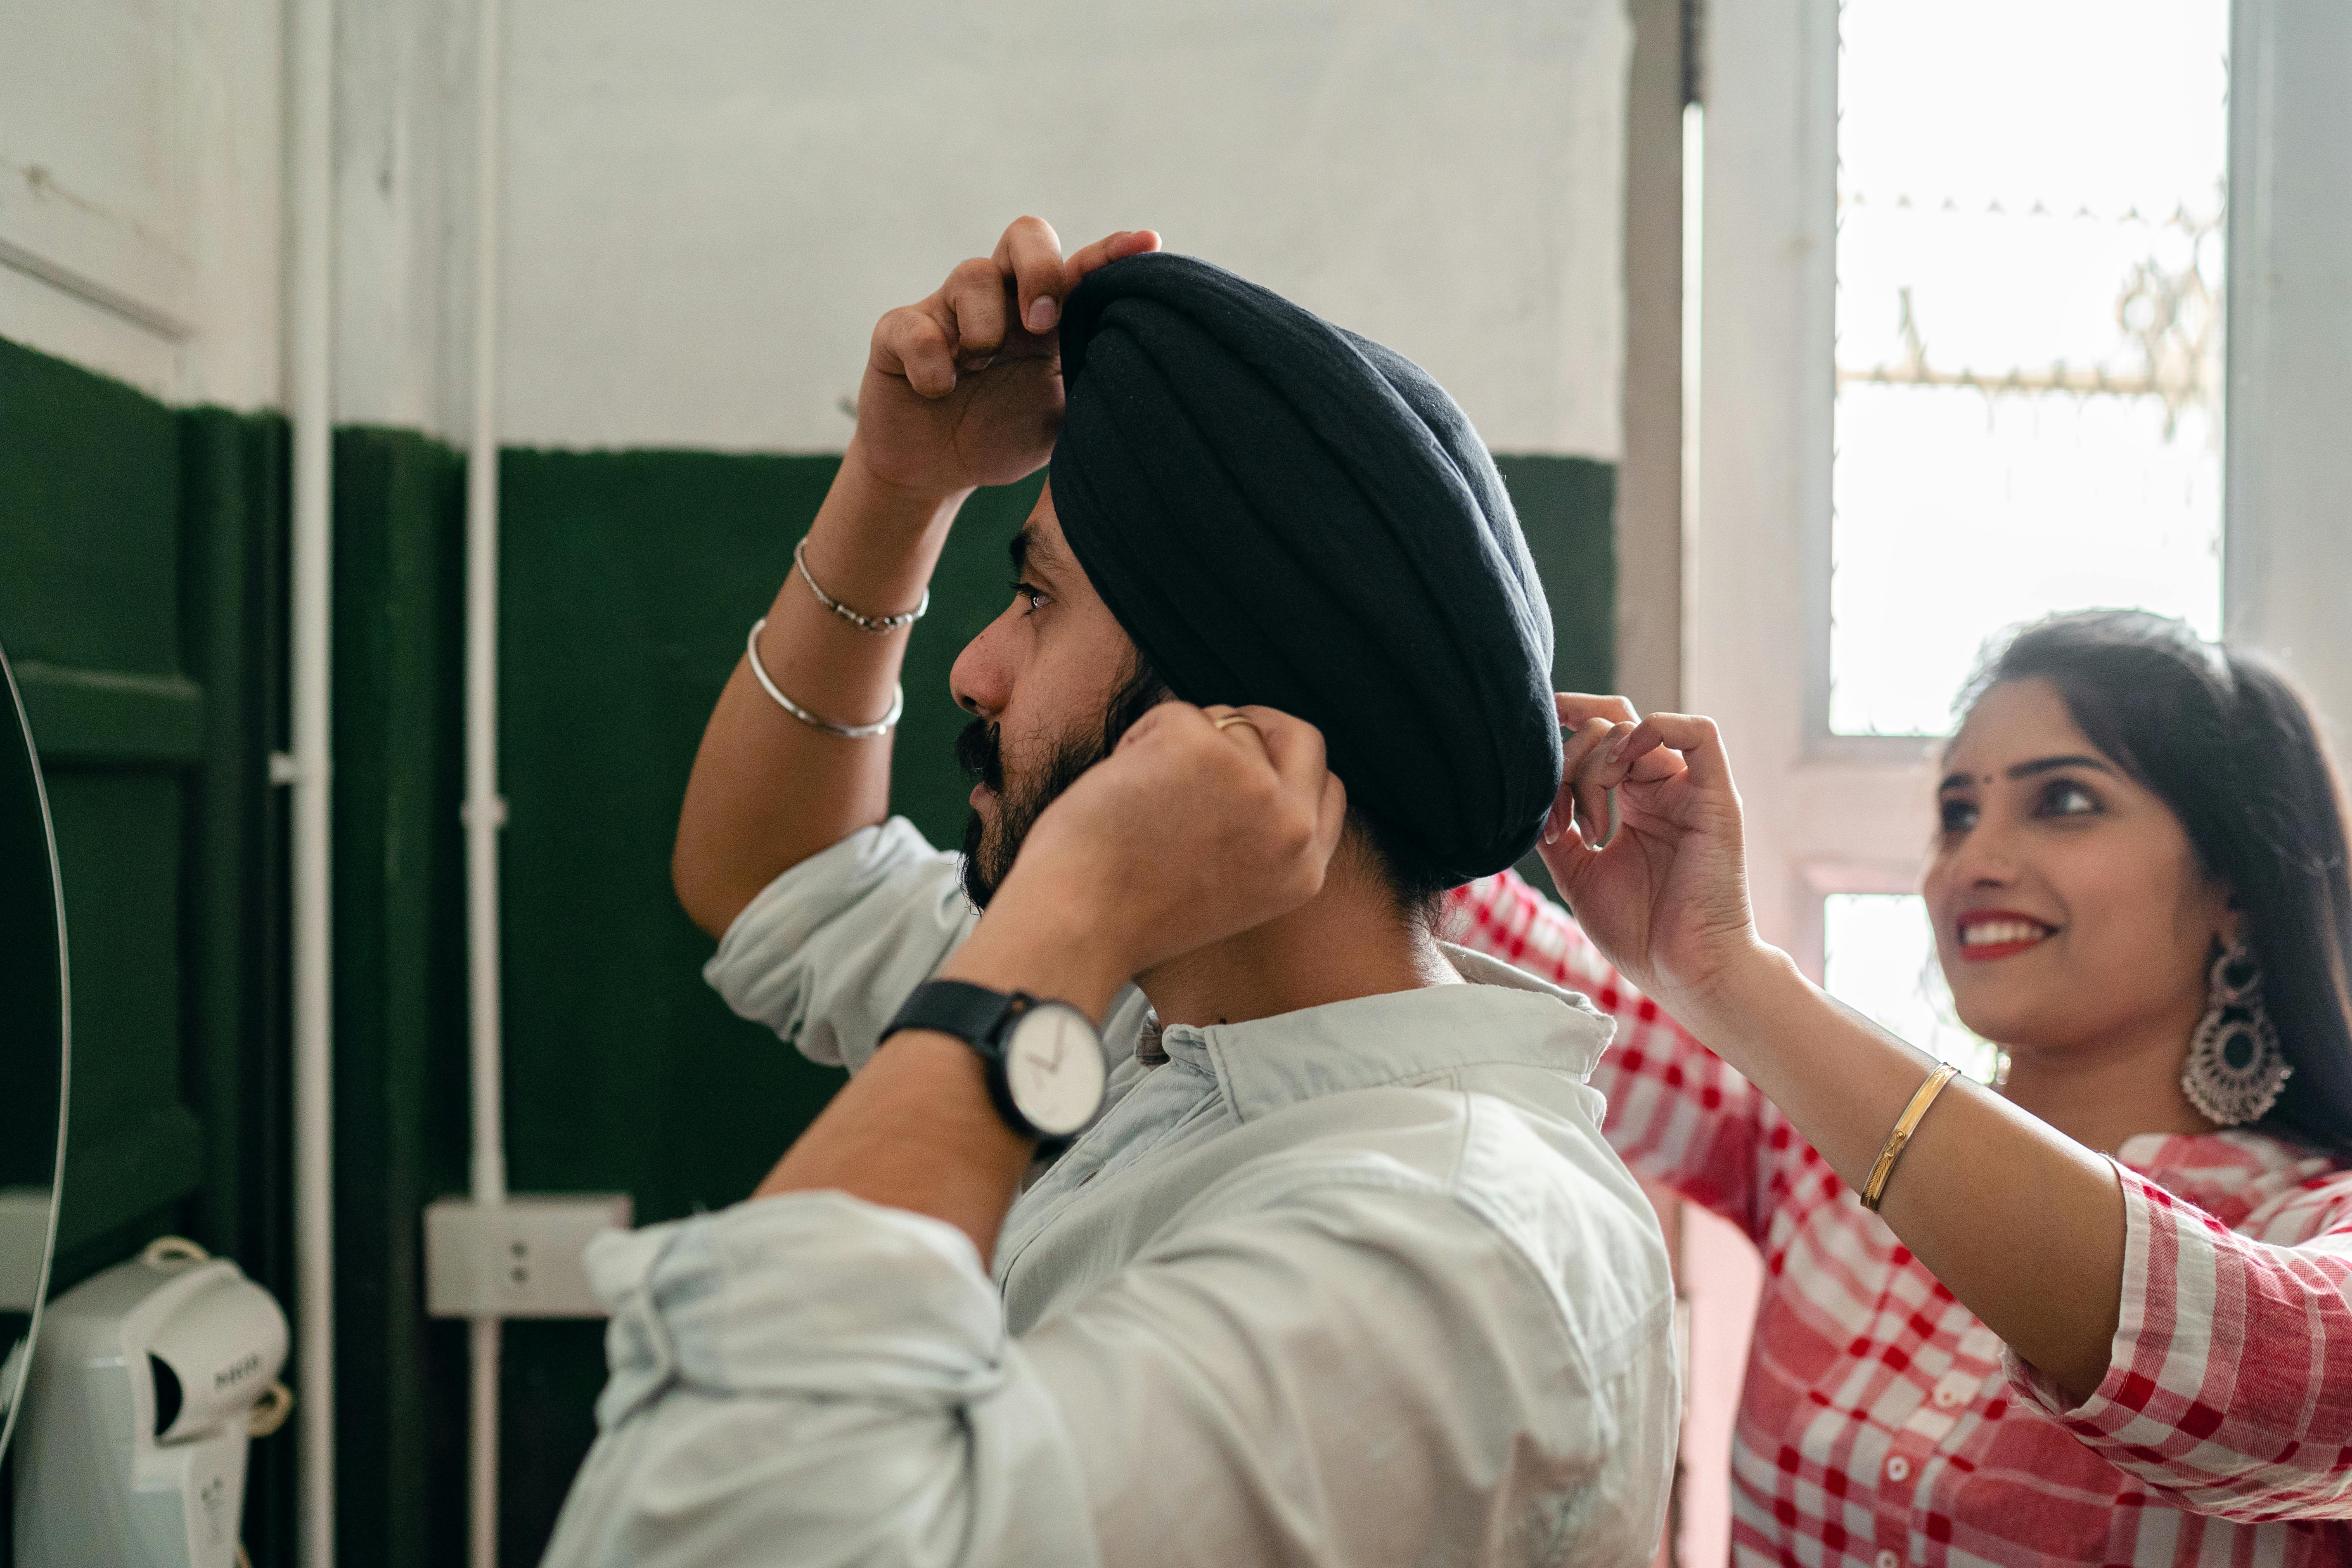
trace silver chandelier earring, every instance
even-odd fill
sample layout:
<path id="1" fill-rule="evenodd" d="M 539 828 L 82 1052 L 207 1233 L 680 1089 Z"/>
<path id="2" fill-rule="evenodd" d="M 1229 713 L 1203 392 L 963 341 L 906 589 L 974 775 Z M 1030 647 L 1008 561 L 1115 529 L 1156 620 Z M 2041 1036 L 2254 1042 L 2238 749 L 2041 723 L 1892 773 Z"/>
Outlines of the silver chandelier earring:
<path id="1" fill-rule="evenodd" d="M 2180 1080 L 2183 1090 L 2199 1111 L 2221 1126 L 2235 1126 L 2258 1120 L 2273 1109 L 2292 1072 L 2263 1003 L 2262 973 L 2250 949 L 2239 942 L 2219 952 L 2209 973 L 2209 1006 L 2194 1034 Z"/>

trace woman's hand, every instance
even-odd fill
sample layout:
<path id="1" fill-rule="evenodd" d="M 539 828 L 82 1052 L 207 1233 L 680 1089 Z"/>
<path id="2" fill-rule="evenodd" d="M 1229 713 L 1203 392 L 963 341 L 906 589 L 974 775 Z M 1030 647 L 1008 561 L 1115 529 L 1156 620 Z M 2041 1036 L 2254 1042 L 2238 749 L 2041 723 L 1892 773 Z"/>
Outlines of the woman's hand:
<path id="1" fill-rule="evenodd" d="M 1111 755 L 1087 771 L 1041 815 L 968 946 L 987 946 L 992 926 L 1059 935 L 1067 959 L 1082 958 L 1110 990 L 1164 962 L 1286 914 L 1318 892 L 1345 822 L 1347 792 L 1327 767 L 1320 731 L 1301 721 L 1264 707 L 1203 709 L 1171 700 L 1150 710 L 1124 736 Z"/>
<path id="2" fill-rule="evenodd" d="M 846 460 L 859 463 L 883 484 L 929 501 L 1020 479 L 1042 466 L 1050 455 L 1064 407 L 1057 328 L 1066 298 L 1087 274 L 1110 261 L 1159 247 L 1159 237 L 1150 230 L 1116 232 L 1065 259 L 1055 230 L 1040 219 L 1024 216 L 1009 226 L 992 257 L 971 258 L 956 267 L 934 295 L 883 315 L 874 331 L 857 403 L 857 425 Z"/>
<path id="3" fill-rule="evenodd" d="M 1561 693 L 1555 698 L 1562 725 L 1570 729 L 1562 787 L 1546 826 L 1541 855 L 1579 923 L 1618 969 L 1672 1012 L 1698 1016 L 1752 963 L 1770 954 L 1754 930 L 1747 892 L 1740 803 L 1715 724 L 1704 717 L 1661 713 L 1639 721 L 1622 698 Z M 1612 791 L 1615 792 L 1616 831 L 1607 832 Z"/>

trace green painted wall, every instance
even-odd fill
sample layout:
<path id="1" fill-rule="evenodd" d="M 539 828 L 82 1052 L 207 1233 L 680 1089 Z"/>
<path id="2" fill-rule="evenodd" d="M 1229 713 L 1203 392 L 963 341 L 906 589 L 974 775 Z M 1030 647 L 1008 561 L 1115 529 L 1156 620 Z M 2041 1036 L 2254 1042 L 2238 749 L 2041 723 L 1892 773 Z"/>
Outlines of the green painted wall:
<path id="1" fill-rule="evenodd" d="M 176 1231 L 228 1254 L 281 1295 L 290 1291 L 284 1174 L 282 860 L 266 763 L 279 701 L 284 447 L 281 423 L 202 410 L 175 413 L 119 384 L 0 341 L 0 637 L 15 663 L 43 763 L 66 884 L 77 1048 L 58 1277 L 67 1283 L 126 1255 L 154 1235 Z M 257 1563 L 283 1562 L 291 1446 L 277 1442 L 257 1448 L 247 1534 Z M 6 897 L 47 899 L 46 889 L 11 883 Z"/>
<path id="2" fill-rule="evenodd" d="M 33 705 L 61 824 L 83 1045 L 92 1088 L 75 1104 L 76 1147 L 111 1152 L 69 1195 L 70 1271 L 86 1274 L 171 1228 L 232 1253 L 289 1303 L 283 819 L 265 759 L 283 740 L 285 436 L 279 420 L 169 410 L 110 383 L 0 342 L 0 645 L 57 672 Z M 648 1222 L 737 1201 L 838 1082 L 719 1004 L 698 973 L 711 946 L 676 909 L 666 866 L 678 799 L 707 710 L 830 482 L 835 459 L 651 451 L 604 454 L 511 451 L 501 456 L 503 856 L 509 1163 L 516 1190 L 625 1190 Z M 463 458 L 411 432 L 350 428 L 336 437 L 335 805 L 340 1510 L 342 1560 L 352 1568 L 422 1568 L 462 1557 L 465 1370 L 463 1326 L 423 1317 L 419 1212 L 430 1198 L 464 1188 L 467 1144 L 460 729 Z M 910 642 L 894 805 L 941 842 L 960 832 L 966 785 L 950 758 L 961 717 L 946 693 L 953 656 L 1003 604 L 1003 543 L 1034 497 L 1034 481 L 974 498 L 949 546 L 930 614 Z M 588 1437 L 603 1367 L 599 1324 L 511 1324 L 504 1368 L 504 1561 L 534 1563 Z M 1559 682 L 1606 689 L 1613 618 L 1610 467 L 1574 458 L 1501 458 L 1559 622 Z M 258 1568 L 290 1563 L 290 1442 L 258 1444 L 246 1536 Z"/>

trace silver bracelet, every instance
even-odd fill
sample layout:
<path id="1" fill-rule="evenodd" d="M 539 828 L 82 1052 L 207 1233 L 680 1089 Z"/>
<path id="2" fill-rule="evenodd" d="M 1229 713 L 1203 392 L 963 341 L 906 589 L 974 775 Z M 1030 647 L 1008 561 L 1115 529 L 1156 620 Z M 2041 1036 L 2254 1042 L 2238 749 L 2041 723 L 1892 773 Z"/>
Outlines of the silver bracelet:
<path id="1" fill-rule="evenodd" d="M 880 635 L 908 626 L 927 613 L 930 601 L 930 594 L 927 585 L 918 605 L 911 611 L 886 616 L 869 616 L 851 608 L 831 596 L 818 584 L 806 565 L 804 556 L 806 536 L 794 546 L 793 560 L 799 574 L 819 603 L 835 616 L 866 632 Z"/>
<path id="2" fill-rule="evenodd" d="M 895 686 L 893 702 L 885 716 L 874 723 L 859 725 L 843 724 L 814 714 L 792 700 L 773 682 L 761 663 L 756 644 L 765 624 L 765 616 L 754 622 L 747 640 L 747 658 L 751 670 L 762 689 L 792 717 L 819 731 L 849 740 L 874 738 L 888 733 L 901 719 L 904 706 L 903 684 Z"/>

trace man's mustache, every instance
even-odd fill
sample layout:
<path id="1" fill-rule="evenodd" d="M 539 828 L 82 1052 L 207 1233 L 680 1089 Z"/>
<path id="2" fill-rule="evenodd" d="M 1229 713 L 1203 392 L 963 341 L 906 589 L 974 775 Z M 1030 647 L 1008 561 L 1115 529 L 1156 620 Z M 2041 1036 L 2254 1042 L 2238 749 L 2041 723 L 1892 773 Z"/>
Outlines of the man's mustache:
<path id="1" fill-rule="evenodd" d="M 1001 752 L 1001 738 L 997 728 L 984 720 L 975 718 L 960 734 L 955 744 L 956 759 L 962 771 L 994 793 L 1002 794 L 1004 786 Z"/>

